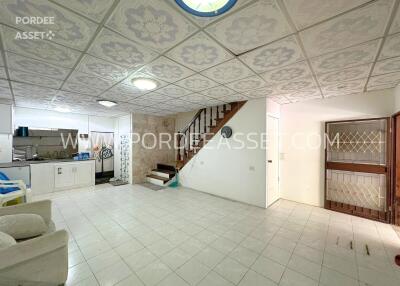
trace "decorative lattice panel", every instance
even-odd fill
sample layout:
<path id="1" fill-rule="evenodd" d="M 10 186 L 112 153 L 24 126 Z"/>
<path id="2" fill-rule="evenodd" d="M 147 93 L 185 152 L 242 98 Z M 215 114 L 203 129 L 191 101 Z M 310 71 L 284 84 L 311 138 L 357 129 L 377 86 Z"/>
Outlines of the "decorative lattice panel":
<path id="1" fill-rule="evenodd" d="M 120 179 L 125 182 L 129 182 L 129 150 L 130 144 L 128 135 L 121 135 L 120 140 L 121 138 L 120 149 L 120 158 L 121 162 L 120 169 L 121 177 Z"/>
<path id="2" fill-rule="evenodd" d="M 331 123 L 328 125 L 327 136 L 327 149 L 328 161 L 335 162 L 359 163 L 385 165 L 386 161 L 387 129 L 386 120 L 372 120 L 368 121 Z"/>
<path id="3" fill-rule="evenodd" d="M 380 211 L 386 211 L 386 176 L 384 175 L 364 173 L 351 172 L 332 170 L 327 170 L 327 200 L 333 201 Z"/>

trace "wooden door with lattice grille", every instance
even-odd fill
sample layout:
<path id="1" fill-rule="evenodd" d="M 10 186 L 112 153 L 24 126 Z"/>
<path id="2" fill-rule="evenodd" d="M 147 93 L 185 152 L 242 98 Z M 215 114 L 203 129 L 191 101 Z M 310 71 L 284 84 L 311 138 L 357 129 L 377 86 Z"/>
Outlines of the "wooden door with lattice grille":
<path id="1" fill-rule="evenodd" d="M 394 118 L 393 123 L 395 137 L 394 135 L 394 165 L 393 163 L 394 169 L 394 173 L 393 171 L 394 177 L 393 181 L 394 189 L 393 204 L 394 214 L 393 218 L 396 225 L 400 226 L 400 114 L 396 114 Z"/>
<path id="2" fill-rule="evenodd" d="M 367 218 L 390 223 L 390 212 L 392 201 L 391 197 L 390 158 L 390 118 L 378 118 L 373 119 L 327 122 L 326 127 L 325 200 L 325 207 L 329 209 Z"/>

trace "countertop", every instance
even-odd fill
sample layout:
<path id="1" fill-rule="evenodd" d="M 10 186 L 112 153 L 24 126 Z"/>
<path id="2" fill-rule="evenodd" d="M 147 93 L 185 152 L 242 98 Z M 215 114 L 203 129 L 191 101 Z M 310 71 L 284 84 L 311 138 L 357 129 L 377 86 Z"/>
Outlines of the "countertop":
<path id="1" fill-rule="evenodd" d="M 65 163 L 72 162 L 83 162 L 92 160 L 96 160 L 92 158 L 85 160 L 61 159 L 48 160 L 28 161 L 16 161 L 8 163 L 2 163 L 0 164 L 0 168 L 20 167 L 30 166 L 31 165 L 35 164 L 54 163 L 60 163 L 67 162 Z"/>

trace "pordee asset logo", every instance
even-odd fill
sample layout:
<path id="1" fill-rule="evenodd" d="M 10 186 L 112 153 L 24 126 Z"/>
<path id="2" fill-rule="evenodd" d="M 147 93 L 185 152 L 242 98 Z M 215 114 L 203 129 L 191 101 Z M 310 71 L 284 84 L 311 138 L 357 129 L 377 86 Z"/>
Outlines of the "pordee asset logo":
<path id="1" fill-rule="evenodd" d="M 55 33 L 51 30 L 47 30 L 49 31 L 18 31 L 16 34 L 15 39 L 20 40 L 42 40 L 46 39 L 51 40 L 55 37 Z M 19 25 L 53 25 L 54 23 L 54 17 L 42 17 L 27 16 L 23 17 L 16 17 L 16 24 Z"/>

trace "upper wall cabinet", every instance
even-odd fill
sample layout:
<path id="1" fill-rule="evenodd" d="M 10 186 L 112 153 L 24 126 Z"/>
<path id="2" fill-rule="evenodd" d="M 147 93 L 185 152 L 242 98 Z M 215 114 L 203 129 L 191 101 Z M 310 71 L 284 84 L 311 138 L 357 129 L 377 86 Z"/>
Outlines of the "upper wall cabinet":
<path id="1" fill-rule="evenodd" d="M 0 104 L 0 134 L 11 134 L 13 133 L 12 126 L 12 106 L 10 105 L 6 105 Z"/>

